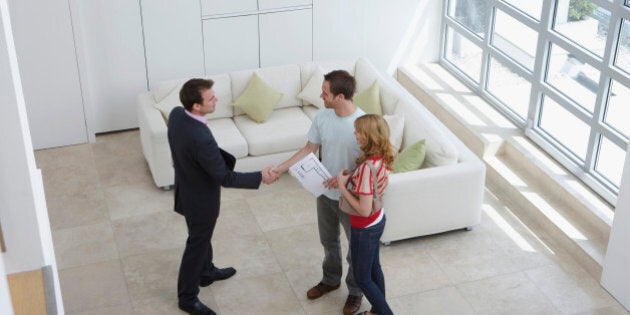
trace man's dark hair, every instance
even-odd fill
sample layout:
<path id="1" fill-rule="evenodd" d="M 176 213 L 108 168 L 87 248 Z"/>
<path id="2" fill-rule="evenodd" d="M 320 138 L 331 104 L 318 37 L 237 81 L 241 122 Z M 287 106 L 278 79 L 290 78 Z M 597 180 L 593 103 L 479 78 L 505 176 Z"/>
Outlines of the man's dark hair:
<path id="1" fill-rule="evenodd" d="M 325 81 L 329 82 L 331 94 L 332 93 L 334 97 L 342 93 L 346 99 L 351 101 L 355 91 L 356 86 L 356 82 L 353 76 L 344 70 L 334 70 L 325 75 L 324 78 Z"/>
<path id="2" fill-rule="evenodd" d="M 211 79 L 203 79 L 195 78 L 187 81 L 182 87 L 179 94 L 180 100 L 182 104 L 186 110 L 191 111 L 193 104 L 196 103 L 202 104 L 203 100 L 201 94 L 204 91 L 212 88 L 214 83 Z"/>

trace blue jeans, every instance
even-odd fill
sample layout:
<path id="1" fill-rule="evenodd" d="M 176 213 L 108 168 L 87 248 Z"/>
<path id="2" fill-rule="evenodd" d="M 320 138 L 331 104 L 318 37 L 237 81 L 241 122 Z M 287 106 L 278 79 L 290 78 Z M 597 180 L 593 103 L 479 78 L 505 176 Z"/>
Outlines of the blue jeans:
<path id="1" fill-rule="evenodd" d="M 355 280 L 372 306 L 370 311 L 379 315 L 392 315 L 393 313 L 385 299 L 385 284 L 379 256 L 380 239 L 384 230 L 386 219 L 383 215 L 382 221 L 370 227 L 360 229 L 352 227 L 351 232 L 351 242 L 350 247 Z"/>

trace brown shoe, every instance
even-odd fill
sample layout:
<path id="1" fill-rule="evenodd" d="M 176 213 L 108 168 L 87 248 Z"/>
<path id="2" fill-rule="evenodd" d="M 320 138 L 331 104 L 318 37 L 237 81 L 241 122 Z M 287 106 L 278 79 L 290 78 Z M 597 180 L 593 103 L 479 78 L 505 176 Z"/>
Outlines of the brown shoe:
<path id="1" fill-rule="evenodd" d="M 321 282 L 307 291 L 307 298 L 310 299 L 316 299 L 331 291 L 338 289 L 340 287 L 340 283 L 335 286 L 331 286 Z"/>
<path id="2" fill-rule="evenodd" d="M 348 296 L 343 309 L 343 314 L 346 315 L 351 315 L 356 313 L 359 309 L 361 305 L 362 297 L 359 296 L 349 295 Z"/>

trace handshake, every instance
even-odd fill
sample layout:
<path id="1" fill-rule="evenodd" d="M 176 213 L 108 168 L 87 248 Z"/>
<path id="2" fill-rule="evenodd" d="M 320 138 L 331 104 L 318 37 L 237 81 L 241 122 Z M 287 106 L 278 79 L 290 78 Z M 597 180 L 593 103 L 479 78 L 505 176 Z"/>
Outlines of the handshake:
<path id="1" fill-rule="evenodd" d="M 273 166 L 268 166 L 261 171 L 262 175 L 262 182 L 265 184 L 269 185 L 274 183 L 280 178 L 281 172 L 278 170 Z"/>

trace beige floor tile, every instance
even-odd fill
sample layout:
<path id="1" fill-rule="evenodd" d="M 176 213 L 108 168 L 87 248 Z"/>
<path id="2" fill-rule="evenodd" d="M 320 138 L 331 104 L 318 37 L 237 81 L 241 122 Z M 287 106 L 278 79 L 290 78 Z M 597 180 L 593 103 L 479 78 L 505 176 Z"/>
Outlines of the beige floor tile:
<path id="1" fill-rule="evenodd" d="M 172 295 L 175 299 L 176 293 L 178 272 L 183 250 L 177 249 L 157 251 L 126 257 L 122 259 L 123 268 L 127 283 L 130 299 L 134 301 L 155 297 Z"/>
<path id="2" fill-rule="evenodd" d="M 615 305 L 616 301 L 603 289 L 599 283 L 580 267 L 576 265 L 565 265 L 564 268 L 557 266 L 550 266 L 529 270 L 525 272 L 531 281 L 537 285 L 540 289 L 552 302 L 558 309 L 565 313 L 573 313 L 584 312 Z"/>
<path id="3" fill-rule="evenodd" d="M 254 236 L 264 237 L 263 233 L 250 209 L 248 203 L 243 199 L 224 200 L 222 197 L 222 202 L 220 212 L 213 236 L 213 240 L 217 240 L 236 238 L 243 236 Z"/>
<path id="4" fill-rule="evenodd" d="M 118 258 L 118 253 L 111 226 L 109 221 L 104 221 L 100 223 L 53 231 L 52 236 L 53 236 L 57 265 L 59 269 L 63 269 L 116 259 Z"/>
<path id="5" fill-rule="evenodd" d="M 394 314 L 430 314 L 434 315 L 467 314 L 475 314 L 470 304 L 464 298 L 458 290 L 454 287 L 445 287 L 439 289 L 397 297 L 387 297 L 388 303 Z"/>
<path id="6" fill-rule="evenodd" d="M 606 307 L 589 311 L 577 313 L 576 315 L 625 315 L 630 314 L 630 311 L 627 310 L 620 305 L 616 305 L 614 306 Z"/>
<path id="7" fill-rule="evenodd" d="M 316 199 L 308 192 L 301 190 L 294 190 L 292 191 L 278 191 L 274 194 L 268 194 L 255 197 L 250 197 L 246 199 L 259 225 L 264 232 L 317 222 Z"/>
<path id="8" fill-rule="evenodd" d="M 133 216 L 147 214 L 173 211 L 174 199 L 172 191 L 164 191 L 156 187 L 152 184 L 140 183 L 113 186 L 104 188 L 106 202 L 111 220 L 116 220 Z"/>
<path id="9" fill-rule="evenodd" d="M 96 142 L 91 145 L 94 156 L 98 162 L 104 161 L 101 158 L 122 158 L 131 156 L 140 157 L 142 156 L 142 149 L 140 139 L 139 130 L 133 130 L 131 131 L 117 132 L 99 135 L 96 139 Z"/>
<path id="10" fill-rule="evenodd" d="M 155 185 L 152 180 L 150 171 L 146 162 L 142 156 L 123 156 L 123 158 L 117 156 L 115 157 L 107 157 L 106 160 L 96 163 L 96 170 L 98 174 L 98 179 L 103 187 L 110 187 L 120 185 L 142 183 L 149 185 Z"/>
<path id="11" fill-rule="evenodd" d="M 96 309 L 92 309 L 87 311 L 73 312 L 66 312 L 67 315 L 134 315 L 133 309 L 131 304 L 125 304 L 123 305 L 113 306 Z"/>
<path id="12" fill-rule="evenodd" d="M 267 232 L 266 236 L 275 256 L 283 270 L 297 269 L 304 267 L 310 267 L 314 264 L 321 264 L 324 255 L 322 246 L 319 239 L 317 224 L 309 224 L 305 225 Z M 345 258 L 346 253 L 345 249 L 343 253 Z"/>
<path id="13" fill-rule="evenodd" d="M 78 145 L 67 146 L 34 151 L 34 154 L 36 161 L 37 168 L 44 169 L 51 169 L 69 166 L 84 165 L 89 165 L 93 166 L 94 161 L 92 151 L 89 144 L 80 144 Z"/>
<path id="14" fill-rule="evenodd" d="M 477 314 L 562 314 L 546 297 L 522 272 L 512 273 L 513 274 L 499 276 L 482 280 L 455 285 L 463 297 L 470 303 Z"/>
<path id="15" fill-rule="evenodd" d="M 119 260 L 112 260 L 110 261 L 98 263 L 71 268 L 59 271 L 60 284 L 62 289 L 62 296 L 65 310 L 69 313 L 74 312 L 95 310 L 111 306 L 117 306 L 131 303 L 127 289 L 124 274 Z"/>
<path id="16" fill-rule="evenodd" d="M 273 273 L 282 272 L 281 268 L 275 257 L 274 253 L 264 237 L 261 235 L 248 235 L 232 238 L 226 238 L 212 241 L 213 246 L 214 264 L 221 268 L 229 266 L 236 268 L 237 272 L 235 278 L 240 279 L 240 278 L 255 277 Z"/>
<path id="17" fill-rule="evenodd" d="M 151 251 L 173 249 L 179 248 L 183 250 L 187 236 L 187 230 L 184 217 L 174 212 L 164 212 L 154 214 L 140 215 L 113 221 L 112 224 L 116 241 L 118 248 L 120 257 L 124 257 L 151 252 Z"/>
<path id="18" fill-rule="evenodd" d="M 42 169 L 42 173 L 45 190 L 45 194 L 48 200 L 54 196 L 67 195 L 72 195 L 86 191 L 91 191 L 100 187 L 97 171 L 93 162 L 77 165 L 73 165 L 56 168 Z"/>
<path id="19" fill-rule="evenodd" d="M 212 285 L 212 291 L 222 315 L 238 315 L 255 313 L 262 314 L 285 314 L 290 315 L 305 314 L 288 282 L 286 276 L 282 273 L 275 273 L 264 276 L 244 278 L 239 281 L 222 281 Z"/>
<path id="20" fill-rule="evenodd" d="M 382 267 L 385 278 L 386 290 L 387 297 L 397 297 L 448 286 L 452 283 L 447 275 L 431 257 L 428 253 L 422 250 L 422 241 L 417 239 L 404 242 L 394 243 L 389 246 L 381 246 L 381 250 L 380 254 Z"/>
<path id="21" fill-rule="evenodd" d="M 82 225 L 87 225 L 109 220 L 108 210 L 103 193 L 101 189 L 91 189 L 77 192 L 72 194 L 52 195 L 47 198 L 47 207 L 52 230 L 75 227 Z"/>
<path id="22" fill-rule="evenodd" d="M 339 289 L 332 291 L 318 299 L 312 300 L 307 299 L 306 292 L 312 287 L 321 281 L 322 277 L 322 272 L 321 261 L 315 261 L 311 266 L 288 270 L 285 273 L 298 300 L 307 314 L 323 314 L 329 312 L 339 314 L 343 306 L 348 295 L 348 291 L 345 282 L 345 277 L 347 273 L 347 264 L 344 264 L 344 272 L 341 281 L 341 285 Z"/>
<path id="23" fill-rule="evenodd" d="M 184 314 L 186 313 L 178 309 L 176 291 L 174 287 L 172 294 L 134 301 L 133 304 L 134 315 L 161 315 Z M 219 310 L 214 301 L 214 298 L 208 297 L 208 293 L 204 294 L 203 287 L 201 293 L 200 291 L 199 299 L 210 308 L 219 314 L 223 314 Z"/>

